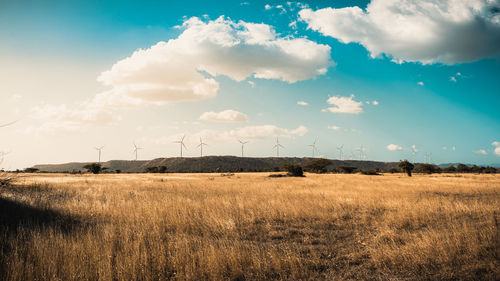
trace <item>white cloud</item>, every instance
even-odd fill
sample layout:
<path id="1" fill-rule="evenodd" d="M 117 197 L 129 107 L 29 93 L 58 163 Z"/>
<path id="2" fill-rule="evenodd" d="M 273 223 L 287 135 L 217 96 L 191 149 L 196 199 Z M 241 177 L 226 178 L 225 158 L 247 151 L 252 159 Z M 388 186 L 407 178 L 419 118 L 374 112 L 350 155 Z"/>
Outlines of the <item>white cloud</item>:
<path id="1" fill-rule="evenodd" d="M 297 104 L 303 106 L 307 106 L 310 104 L 304 101 L 298 101 Z"/>
<path id="2" fill-rule="evenodd" d="M 248 116 L 240 112 L 233 110 L 225 110 L 221 112 L 206 112 L 201 115 L 199 119 L 202 120 L 220 122 L 247 122 L 248 120 Z"/>
<path id="3" fill-rule="evenodd" d="M 390 144 L 388 145 L 387 145 L 386 149 L 390 151 L 400 151 L 404 149 L 400 146 L 395 144 Z"/>
<path id="4" fill-rule="evenodd" d="M 424 86 L 424 82 L 420 81 L 417 83 L 419 86 Z"/>
<path id="5" fill-rule="evenodd" d="M 486 150 L 482 149 L 480 149 L 473 152 L 479 155 L 487 155 L 487 154 Z"/>
<path id="6" fill-rule="evenodd" d="M 495 146 L 494 153 L 496 156 L 500 156 L 500 142 L 496 141 L 495 140 L 492 144 L 492 146 Z"/>
<path id="7" fill-rule="evenodd" d="M 40 125 L 33 125 L 26 128 L 25 133 L 37 135 L 42 134 L 75 133 L 80 133 L 85 131 L 91 126 L 106 126 L 121 118 L 115 114 L 110 110 L 91 103 L 82 103 L 73 108 L 71 108 L 64 104 L 58 106 L 46 105 L 40 107 L 36 107 L 31 117 L 34 119 L 45 121 Z"/>
<path id="8" fill-rule="evenodd" d="M 338 131 L 342 128 L 339 126 L 334 125 L 332 126 L 328 126 L 328 128 L 332 130 Z"/>
<path id="9" fill-rule="evenodd" d="M 73 109 L 64 108 L 62 116 L 69 116 L 70 121 L 55 114 L 41 120 L 44 124 L 35 130 L 64 128 L 74 131 L 79 131 L 81 126 L 92 123 L 92 115 L 110 114 L 118 108 L 208 99 L 215 97 L 219 89 L 218 76 L 223 75 L 239 82 L 249 78 L 281 80 L 290 83 L 313 78 L 326 72 L 328 68 L 334 64 L 330 56 L 330 47 L 302 38 L 279 37 L 271 26 L 264 24 L 247 23 L 242 21 L 234 22 L 223 17 L 210 21 L 204 21 L 194 17 L 185 21 L 180 28 L 184 29 L 178 37 L 165 42 L 160 42 L 147 49 L 139 49 L 130 56 L 115 63 L 110 70 L 104 71 L 97 79 L 110 89 L 98 94 L 92 100 L 78 104 Z M 253 82 L 247 81 L 253 87 Z"/>
<path id="10" fill-rule="evenodd" d="M 442 148 L 443 150 L 447 150 L 447 146 L 443 146 Z"/>
<path id="11" fill-rule="evenodd" d="M 295 129 L 287 129 L 278 127 L 274 125 L 260 125 L 258 126 L 250 126 L 238 128 L 238 129 L 222 131 L 218 130 L 203 130 L 193 134 L 188 135 L 186 139 L 188 143 L 195 144 L 199 141 L 199 137 L 207 141 L 233 141 L 239 139 L 251 140 L 254 139 L 262 139 L 268 137 L 282 137 L 289 138 L 297 136 L 304 136 L 309 130 L 304 126 L 300 126 Z M 142 141 L 161 145 L 166 144 L 170 144 L 184 134 L 176 134 L 174 135 L 152 139 L 144 138 L 140 140 Z"/>
<path id="12" fill-rule="evenodd" d="M 452 150 L 455 151 L 456 151 L 456 146 L 452 146 Z"/>
<path id="13" fill-rule="evenodd" d="M 308 24 L 308 28 L 318 31 L 324 35 L 333 37 L 344 43 L 356 42 L 362 44 L 374 58 L 384 53 L 392 57 L 394 62 L 420 62 L 424 64 L 439 63 L 451 64 L 474 61 L 487 57 L 492 57 L 500 53 L 500 15 L 498 11 L 498 0 L 424 0 L 420 1 L 410 0 L 372 0 L 364 11 L 357 6 L 337 9 L 327 8 L 314 11 L 310 9 L 304 9 L 299 12 L 300 18 Z"/>
<path id="14" fill-rule="evenodd" d="M 415 146 L 417 145 L 412 145 L 411 148 L 413 153 L 417 153 L 419 151 L 417 147 Z"/>
<path id="15" fill-rule="evenodd" d="M 273 7 L 268 4 L 266 4 L 265 7 L 266 10 L 269 10 Z"/>
<path id="16" fill-rule="evenodd" d="M 379 103 L 379 102 L 375 100 L 373 101 L 372 102 L 373 105 L 378 105 Z"/>
<path id="17" fill-rule="evenodd" d="M 451 76 L 450 79 L 451 82 L 457 82 L 457 79 L 453 76 Z"/>
<path id="18" fill-rule="evenodd" d="M 140 49 L 128 57 L 114 64 L 111 69 L 102 73 L 97 80 L 112 88 L 110 95 L 126 96 L 140 103 L 164 103 L 188 100 L 197 100 L 215 97 L 220 85 L 214 78 L 220 75 L 224 75 L 236 81 L 242 81 L 250 77 L 265 79 L 277 79 L 291 83 L 312 78 L 323 73 L 332 64 L 329 46 L 318 44 L 303 38 L 280 38 L 270 25 L 250 23 L 241 21 L 237 23 L 223 17 L 206 22 L 194 17 L 184 22 L 183 27 L 185 29 L 179 37 L 165 42 L 160 42 L 148 49 Z"/>
<path id="19" fill-rule="evenodd" d="M 362 112 L 363 112 L 362 106 L 363 104 L 362 102 L 358 102 L 354 100 L 353 101 L 354 95 L 348 96 L 350 97 L 336 96 L 330 97 L 327 101 L 327 103 L 335 106 L 327 108 L 330 112 L 337 113 L 343 113 L 358 114 Z"/>
<path id="20" fill-rule="evenodd" d="M 253 89 L 255 86 L 255 82 L 253 81 L 248 81 L 248 83 Z"/>

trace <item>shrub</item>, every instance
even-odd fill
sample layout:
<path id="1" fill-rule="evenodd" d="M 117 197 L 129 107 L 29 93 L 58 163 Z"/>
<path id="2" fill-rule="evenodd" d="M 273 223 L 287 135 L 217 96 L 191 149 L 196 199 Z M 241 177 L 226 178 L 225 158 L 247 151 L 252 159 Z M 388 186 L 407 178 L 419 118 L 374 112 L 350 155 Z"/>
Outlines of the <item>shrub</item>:
<path id="1" fill-rule="evenodd" d="M 307 171 L 318 173 L 325 173 L 326 171 L 326 167 L 332 163 L 332 161 L 327 159 L 319 158 L 321 159 L 315 159 L 308 162 L 304 164 L 304 169 Z"/>
<path id="2" fill-rule="evenodd" d="M 362 173 L 360 174 L 367 175 L 381 175 L 380 173 L 374 170 L 364 170 L 360 172 Z"/>
<path id="3" fill-rule="evenodd" d="M 466 173 L 471 172 L 471 168 L 469 166 L 462 164 L 458 164 L 456 170 L 458 171 L 456 172 L 462 173 Z"/>
<path id="4" fill-rule="evenodd" d="M 452 165 L 448 167 L 443 169 L 443 172 L 450 173 L 454 173 L 458 170 Z"/>
<path id="5" fill-rule="evenodd" d="M 440 173 L 441 171 L 441 170 L 438 166 L 431 164 L 418 164 L 413 171 L 413 172 L 420 173 L 430 174 L 435 173 Z"/>
<path id="6" fill-rule="evenodd" d="M 355 172 L 358 168 L 357 167 L 349 166 L 341 166 L 337 168 L 338 172 L 347 174 L 351 174 Z"/>

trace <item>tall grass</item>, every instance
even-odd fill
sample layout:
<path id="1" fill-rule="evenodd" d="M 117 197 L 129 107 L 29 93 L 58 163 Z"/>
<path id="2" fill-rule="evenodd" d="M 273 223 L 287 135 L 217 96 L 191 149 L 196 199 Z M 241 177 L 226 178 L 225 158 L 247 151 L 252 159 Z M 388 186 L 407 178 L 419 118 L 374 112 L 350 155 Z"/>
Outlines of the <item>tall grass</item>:
<path id="1" fill-rule="evenodd" d="M 182 174 L 178 175 L 34 175 L 21 178 L 16 185 L 0 189 L 0 280 L 266 280 L 356 279 L 403 280 L 427 279 L 496 280 L 500 275 L 500 177 L 496 175 L 416 176 L 410 178 L 397 175 L 372 176 L 356 175 L 309 175 L 305 178 L 269 178 L 264 174 L 238 174 L 231 176 Z"/>

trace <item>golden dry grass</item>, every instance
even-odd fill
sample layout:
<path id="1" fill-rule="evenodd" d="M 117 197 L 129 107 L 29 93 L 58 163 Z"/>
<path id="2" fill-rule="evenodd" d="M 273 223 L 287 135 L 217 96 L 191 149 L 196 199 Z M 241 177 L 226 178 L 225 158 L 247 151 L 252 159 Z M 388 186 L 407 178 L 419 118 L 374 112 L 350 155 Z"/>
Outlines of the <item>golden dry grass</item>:
<path id="1" fill-rule="evenodd" d="M 142 175 L 27 175 L 13 186 L 0 189 L 0 280 L 206 280 L 342 280 L 349 279 L 398 280 L 494 280 L 500 277 L 500 175 L 447 175 L 406 177 L 399 175 L 370 176 L 356 175 L 320 175 L 308 174 L 306 178 L 268 178 L 266 174 L 237 174 L 231 177 L 210 174 Z"/>

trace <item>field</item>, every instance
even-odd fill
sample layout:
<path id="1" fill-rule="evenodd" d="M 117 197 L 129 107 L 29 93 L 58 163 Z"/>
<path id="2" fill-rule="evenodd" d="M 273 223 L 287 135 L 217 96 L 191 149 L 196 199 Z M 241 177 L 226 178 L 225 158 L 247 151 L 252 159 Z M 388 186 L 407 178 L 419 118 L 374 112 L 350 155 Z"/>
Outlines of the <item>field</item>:
<path id="1" fill-rule="evenodd" d="M 11 186 L 0 188 L 0 280 L 7 280 L 337 280 L 498 280 L 500 276 L 500 175 L 416 175 L 410 178 L 400 174 L 376 176 L 328 174 L 323 175 L 309 174 L 304 178 L 270 178 L 264 173 L 243 173 L 232 175 L 208 174 L 133 174 L 97 175 L 25 174 Z"/>

